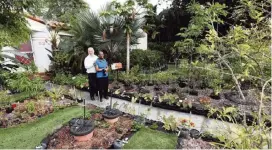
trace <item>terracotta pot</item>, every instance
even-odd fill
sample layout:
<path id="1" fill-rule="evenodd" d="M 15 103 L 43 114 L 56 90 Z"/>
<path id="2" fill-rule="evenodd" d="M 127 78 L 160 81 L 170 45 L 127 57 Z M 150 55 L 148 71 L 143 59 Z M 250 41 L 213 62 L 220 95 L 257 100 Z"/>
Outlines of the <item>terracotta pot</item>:
<path id="1" fill-rule="evenodd" d="M 83 142 L 91 140 L 93 136 L 93 131 L 88 134 L 83 136 L 74 136 L 74 139 L 79 142 Z"/>
<path id="2" fill-rule="evenodd" d="M 116 117 L 118 118 L 110 119 L 104 118 L 105 121 L 111 124 L 113 124 L 119 120 L 119 117 Z"/>

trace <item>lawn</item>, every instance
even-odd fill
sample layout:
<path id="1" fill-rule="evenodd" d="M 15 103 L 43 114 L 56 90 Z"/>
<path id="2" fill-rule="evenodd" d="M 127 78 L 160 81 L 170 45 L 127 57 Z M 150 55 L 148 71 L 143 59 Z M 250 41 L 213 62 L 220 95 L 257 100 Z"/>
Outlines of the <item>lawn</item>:
<path id="1" fill-rule="evenodd" d="M 79 116 L 83 114 L 83 110 L 79 107 L 71 107 L 56 111 L 55 112 L 44 117 L 34 122 L 33 122 L 15 127 L 8 128 L 4 129 L 0 129 L 0 149 L 32 149 L 39 145 L 42 139 L 46 137 L 49 134 L 53 133 L 56 128 L 61 127 L 64 123 L 68 122 L 71 118 Z"/>
<path id="2" fill-rule="evenodd" d="M 162 132 L 154 130 L 147 128 L 143 128 L 134 135 L 132 137 L 129 141 L 124 147 L 124 149 L 175 149 L 177 141 L 177 136 L 173 134 L 169 134 Z"/>

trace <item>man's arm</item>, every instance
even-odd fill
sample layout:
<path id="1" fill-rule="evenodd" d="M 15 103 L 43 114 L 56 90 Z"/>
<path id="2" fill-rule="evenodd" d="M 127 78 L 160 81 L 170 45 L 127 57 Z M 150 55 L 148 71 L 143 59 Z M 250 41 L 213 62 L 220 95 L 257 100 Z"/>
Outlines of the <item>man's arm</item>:
<path id="1" fill-rule="evenodd" d="M 87 56 L 84 61 L 84 65 L 86 69 L 90 69 L 90 68 L 94 67 L 93 64 L 92 64 L 87 61 Z"/>

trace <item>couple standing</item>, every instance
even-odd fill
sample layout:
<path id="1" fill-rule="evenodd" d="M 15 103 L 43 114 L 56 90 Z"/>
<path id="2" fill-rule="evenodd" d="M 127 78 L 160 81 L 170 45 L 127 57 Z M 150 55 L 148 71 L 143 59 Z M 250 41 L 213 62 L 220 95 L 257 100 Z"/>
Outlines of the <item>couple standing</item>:
<path id="1" fill-rule="evenodd" d="M 108 64 L 106 60 L 104 58 L 104 53 L 101 51 L 99 51 L 99 53 L 98 57 L 94 54 L 94 50 L 91 46 L 89 49 L 88 47 L 88 55 L 85 59 L 84 61 L 84 65 L 88 74 L 89 86 L 91 100 L 95 100 L 94 96 L 95 94 L 100 97 L 100 102 L 102 102 L 102 97 L 105 97 L 103 98 L 108 99 Z"/>

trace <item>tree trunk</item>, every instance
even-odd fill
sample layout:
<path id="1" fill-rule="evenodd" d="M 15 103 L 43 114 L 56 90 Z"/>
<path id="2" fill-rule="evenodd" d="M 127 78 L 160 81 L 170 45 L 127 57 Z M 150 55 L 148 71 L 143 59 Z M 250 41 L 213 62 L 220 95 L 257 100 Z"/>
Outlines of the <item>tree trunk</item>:
<path id="1" fill-rule="evenodd" d="M 127 34 L 127 62 L 126 69 L 126 73 L 129 74 L 130 66 L 130 36 L 128 32 Z"/>

